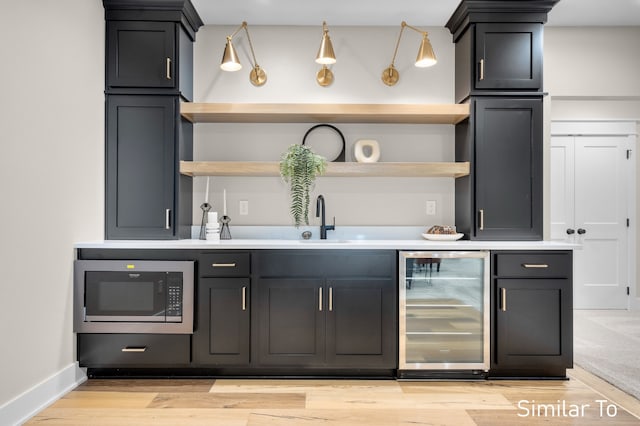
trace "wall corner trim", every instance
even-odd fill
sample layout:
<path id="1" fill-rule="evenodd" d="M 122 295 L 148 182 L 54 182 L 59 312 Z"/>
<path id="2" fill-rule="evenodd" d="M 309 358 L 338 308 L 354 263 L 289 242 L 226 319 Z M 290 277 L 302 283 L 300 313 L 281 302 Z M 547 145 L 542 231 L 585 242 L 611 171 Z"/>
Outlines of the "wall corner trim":
<path id="1" fill-rule="evenodd" d="M 74 362 L 1 406 L 0 407 L 0 418 L 7 425 L 20 425 L 68 392 L 75 388 L 80 384 L 87 380 L 85 369 L 79 368 L 78 363 Z"/>

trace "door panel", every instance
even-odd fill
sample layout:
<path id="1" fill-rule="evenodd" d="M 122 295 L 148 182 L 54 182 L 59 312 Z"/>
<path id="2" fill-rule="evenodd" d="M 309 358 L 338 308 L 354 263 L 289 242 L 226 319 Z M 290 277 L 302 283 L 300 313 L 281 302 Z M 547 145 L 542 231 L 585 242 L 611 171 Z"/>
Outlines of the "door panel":
<path id="1" fill-rule="evenodd" d="M 395 280 L 388 278 L 367 278 L 365 279 L 329 279 L 326 285 L 328 298 L 326 316 L 327 331 L 326 338 L 327 365 L 338 366 L 396 368 L 396 346 L 397 342 L 396 323 L 397 301 Z"/>
<path id="2" fill-rule="evenodd" d="M 478 239 L 493 240 L 537 240 L 542 238 L 541 189 L 542 161 L 542 99 L 501 99 L 483 98 L 475 101 L 476 120 L 475 189 L 476 193 L 477 221 L 475 235 Z"/>
<path id="3" fill-rule="evenodd" d="M 627 293 L 628 279 L 628 229 L 626 225 L 627 211 L 627 189 L 626 136 L 565 136 L 552 138 L 551 159 L 551 239 L 581 243 L 583 248 L 574 252 L 575 267 L 574 306 L 578 309 L 628 309 L 628 297 Z M 574 229 L 575 233 L 567 236 L 566 229 Z"/>
<path id="4" fill-rule="evenodd" d="M 568 229 L 575 231 L 574 224 L 574 207 L 575 203 L 574 196 L 574 150 L 573 137 L 567 136 L 552 137 L 552 145 L 550 150 L 550 231 L 552 240 L 556 240 L 573 241 L 573 234 L 566 233 Z"/>
<path id="5" fill-rule="evenodd" d="M 259 349 L 260 363 L 264 365 L 320 365 L 324 360 L 325 327 L 324 323 L 326 304 L 325 296 L 321 292 L 324 283 L 322 279 L 283 278 L 279 279 L 262 279 L 258 281 L 259 301 Z"/>
<path id="6" fill-rule="evenodd" d="M 576 137 L 575 168 L 576 177 L 575 186 L 576 207 L 575 222 L 576 229 L 584 229 L 585 233 L 576 237 L 583 245 L 583 250 L 576 251 L 576 278 L 575 307 L 580 308 L 603 308 L 626 309 L 628 302 L 626 290 L 628 284 L 627 273 L 627 232 L 626 221 L 627 217 L 625 167 L 626 156 L 624 143 L 625 137 L 588 137 Z"/>

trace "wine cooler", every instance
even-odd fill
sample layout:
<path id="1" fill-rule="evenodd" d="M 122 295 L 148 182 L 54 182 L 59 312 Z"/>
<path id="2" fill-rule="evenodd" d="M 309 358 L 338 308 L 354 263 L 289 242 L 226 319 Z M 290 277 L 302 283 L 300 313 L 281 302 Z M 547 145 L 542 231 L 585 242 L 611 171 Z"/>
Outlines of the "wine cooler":
<path id="1" fill-rule="evenodd" d="M 489 368 L 489 251 L 439 251 L 427 252 L 401 251 L 399 258 L 399 315 L 399 378 L 472 377 L 485 374 Z"/>

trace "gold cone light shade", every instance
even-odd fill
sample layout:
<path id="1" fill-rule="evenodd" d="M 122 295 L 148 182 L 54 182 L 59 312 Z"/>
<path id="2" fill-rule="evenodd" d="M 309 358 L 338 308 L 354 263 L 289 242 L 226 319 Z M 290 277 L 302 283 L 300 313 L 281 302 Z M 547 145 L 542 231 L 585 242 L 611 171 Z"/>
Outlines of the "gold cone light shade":
<path id="1" fill-rule="evenodd" d="M 316 59 L 316 63 L 325 65 L 336 64 L 336 58 L 332 44 L 328 33 L 328 29 L 326 26 L 326 22 L 323 22 L 323 35 L 320 47 L 318 51 Z"/>
<path id="2" fill-rule="evenodd" d="M 222 60 L 220 68 L 225 71 L 239 71 L 242 67 L 237 54 L 234 48 L 230 37 L 228 37 L 224 51 Z"/>
<path id="3" fill-rule="evenodd" d="M 437 62 L 434 51 L 428 38 L 427 33 L 424 33 L 422 41 L 420 45 L 415 64 L 416 67 L 427 67 L 435 65 Z"/>

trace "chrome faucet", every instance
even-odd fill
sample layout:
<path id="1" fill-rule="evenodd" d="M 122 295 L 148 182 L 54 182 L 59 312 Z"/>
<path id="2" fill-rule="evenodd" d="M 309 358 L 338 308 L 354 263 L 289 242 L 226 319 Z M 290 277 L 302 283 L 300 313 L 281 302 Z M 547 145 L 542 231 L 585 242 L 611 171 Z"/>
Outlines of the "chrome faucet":
<path id="1" fill-rule="evenodd" d="M 327 239 L 327 230 L 335 230 L 335 215 L 333 221 L 333 225 L 326 225 L 325 220 L 325 201 L 323 195 L 318 195 L 316 202 L 316 217 L 321 217 L 320 234 L 320 239 L 324 240 Z"/>

